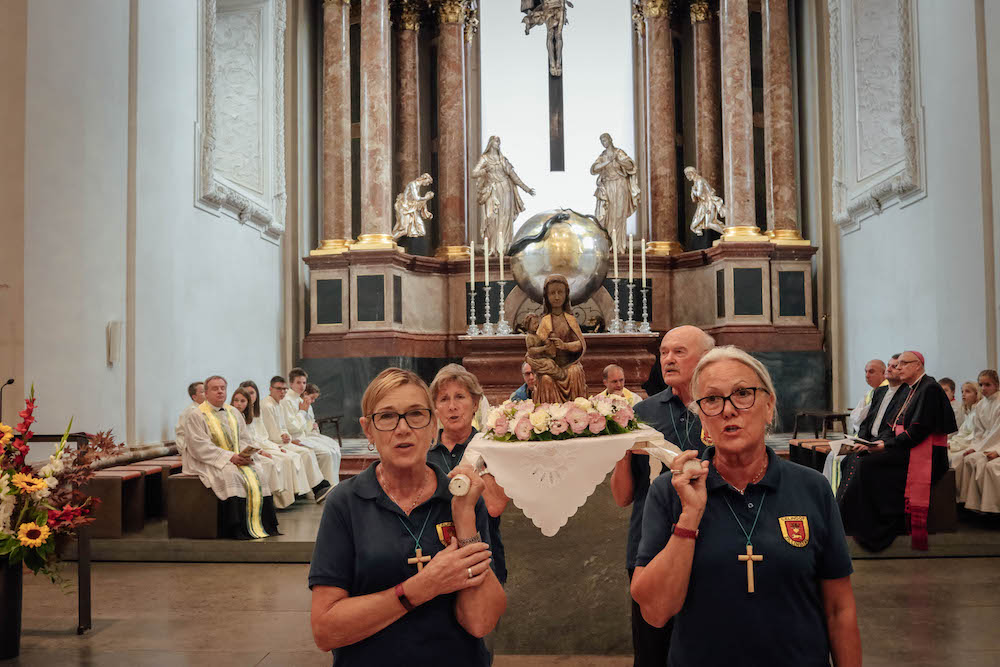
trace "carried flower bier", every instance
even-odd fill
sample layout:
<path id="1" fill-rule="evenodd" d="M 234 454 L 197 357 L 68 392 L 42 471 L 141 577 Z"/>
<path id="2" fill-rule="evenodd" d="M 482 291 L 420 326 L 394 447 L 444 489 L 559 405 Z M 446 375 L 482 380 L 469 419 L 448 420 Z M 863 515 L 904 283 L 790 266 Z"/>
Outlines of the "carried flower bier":
<path id="1" fill-rule="evenodd" d="M 586 399 L 581 397 L 569 402 L 536 404 L 532 400 L 518 401 L 508 400 L 501 405 L 491 409 L 487 417 L 485 437 L 494 440 L 506 442 L 566 440 L 578 438 L 623 434 L 639 429 L 640 423 L 626 397 L 615 395 L 597 395 Z"/>

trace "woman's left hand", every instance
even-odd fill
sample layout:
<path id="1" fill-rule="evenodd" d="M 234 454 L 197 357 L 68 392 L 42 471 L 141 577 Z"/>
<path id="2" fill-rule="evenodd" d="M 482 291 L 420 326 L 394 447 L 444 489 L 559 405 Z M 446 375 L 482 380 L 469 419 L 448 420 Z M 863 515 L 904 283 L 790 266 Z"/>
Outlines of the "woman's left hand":
<path id="1" fill-rule="evenodd" d="M 448 476 L 451 479 L 460 474 L 464 475 L 469 479 L 470 487 L 468 493 L 464 496 L 455 496 L 451 499 L 453 508 L 459 508 L 464 507 L 470 510 L 473 510 L 477 501 L 482 495 L 485 485 L 480 474 L 478 474 L 472 465 L 463 463 L 452 470 Z"/>

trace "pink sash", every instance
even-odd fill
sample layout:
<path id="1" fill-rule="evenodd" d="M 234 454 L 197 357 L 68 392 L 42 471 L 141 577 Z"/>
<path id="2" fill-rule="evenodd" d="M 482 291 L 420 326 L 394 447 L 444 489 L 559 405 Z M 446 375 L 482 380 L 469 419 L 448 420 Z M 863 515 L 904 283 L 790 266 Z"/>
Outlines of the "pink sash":
<path id="1" fill-rule="evenodd" d="M 932 434 L 910 450 L 904 498 L 905 502 L 904 509 L 911 537 L 911 547 L 916 550 L 928 550 L 927 520 L 929 507 L 933 446 L 947 446 L 947 435 Z M 905 431 L 901 424 L 896 424 L 893 429 L 896 436 Z"/>

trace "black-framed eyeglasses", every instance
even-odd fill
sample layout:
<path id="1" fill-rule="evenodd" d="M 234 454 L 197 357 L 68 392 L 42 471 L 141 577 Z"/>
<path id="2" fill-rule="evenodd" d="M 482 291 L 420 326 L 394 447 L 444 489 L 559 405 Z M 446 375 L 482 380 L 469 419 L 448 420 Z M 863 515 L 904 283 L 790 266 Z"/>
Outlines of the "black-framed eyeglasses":
<path id="1" fill-rule="evenodd" d="M 376 430 L 383 431 L 393 431 L 398 425 L 400 418 L 404 419 L 409 427 L 413 429 L 420 429 L 429 425 L 431 420 L 432 411 L 427 408 L 409 410 L 405 413 L 389 412 L 382 412 L 374 413 L 368 417 Z"/>
<path id="2" fill-rule="evenodd" d="M 756 398 L 756 394 L 759 390 L 765 393 L 770 393 L 765 387 L 744 387 L 734 390 L 729 396 L 707 396 L 696 401 L 702 413 L 706 416 L 717 416 L 723 412 L 726 400 L 730 401 L 736 410 L 748 410 L 754 406 Z"/>
<path id="3" fill-rule="evenodd" d="M 897 365 L 902 366 L 902 365 L 906 365 L 914 363 L 917 363 L 917 360 L 906 360 L 901 359 L 897 360 Z"/>

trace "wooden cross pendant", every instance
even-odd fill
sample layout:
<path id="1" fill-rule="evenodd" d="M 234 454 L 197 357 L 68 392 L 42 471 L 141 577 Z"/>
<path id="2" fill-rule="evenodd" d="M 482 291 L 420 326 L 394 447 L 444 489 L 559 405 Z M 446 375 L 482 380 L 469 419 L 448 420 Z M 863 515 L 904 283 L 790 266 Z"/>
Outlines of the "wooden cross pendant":
<path id="1" fill-rule="evenodd" d="M 431 556 L 423 556 L 421 548 L 417 547 L 415 550 L 415 556 L 408 559 L 406 564 L 416 565 L 419 573 L 422 569 L 423 565 L 431 560 Z"/>
<path id="2" fill-rule="evenodd" d="M 763 561 L 763 555 L 754 555 L 752 545 L 746 545 L 746 555 L 738 555 L 738 560 L 747 563 L 747 589 L 749 593 L 755 593 L 754 582 L 753 563 Z"/>

